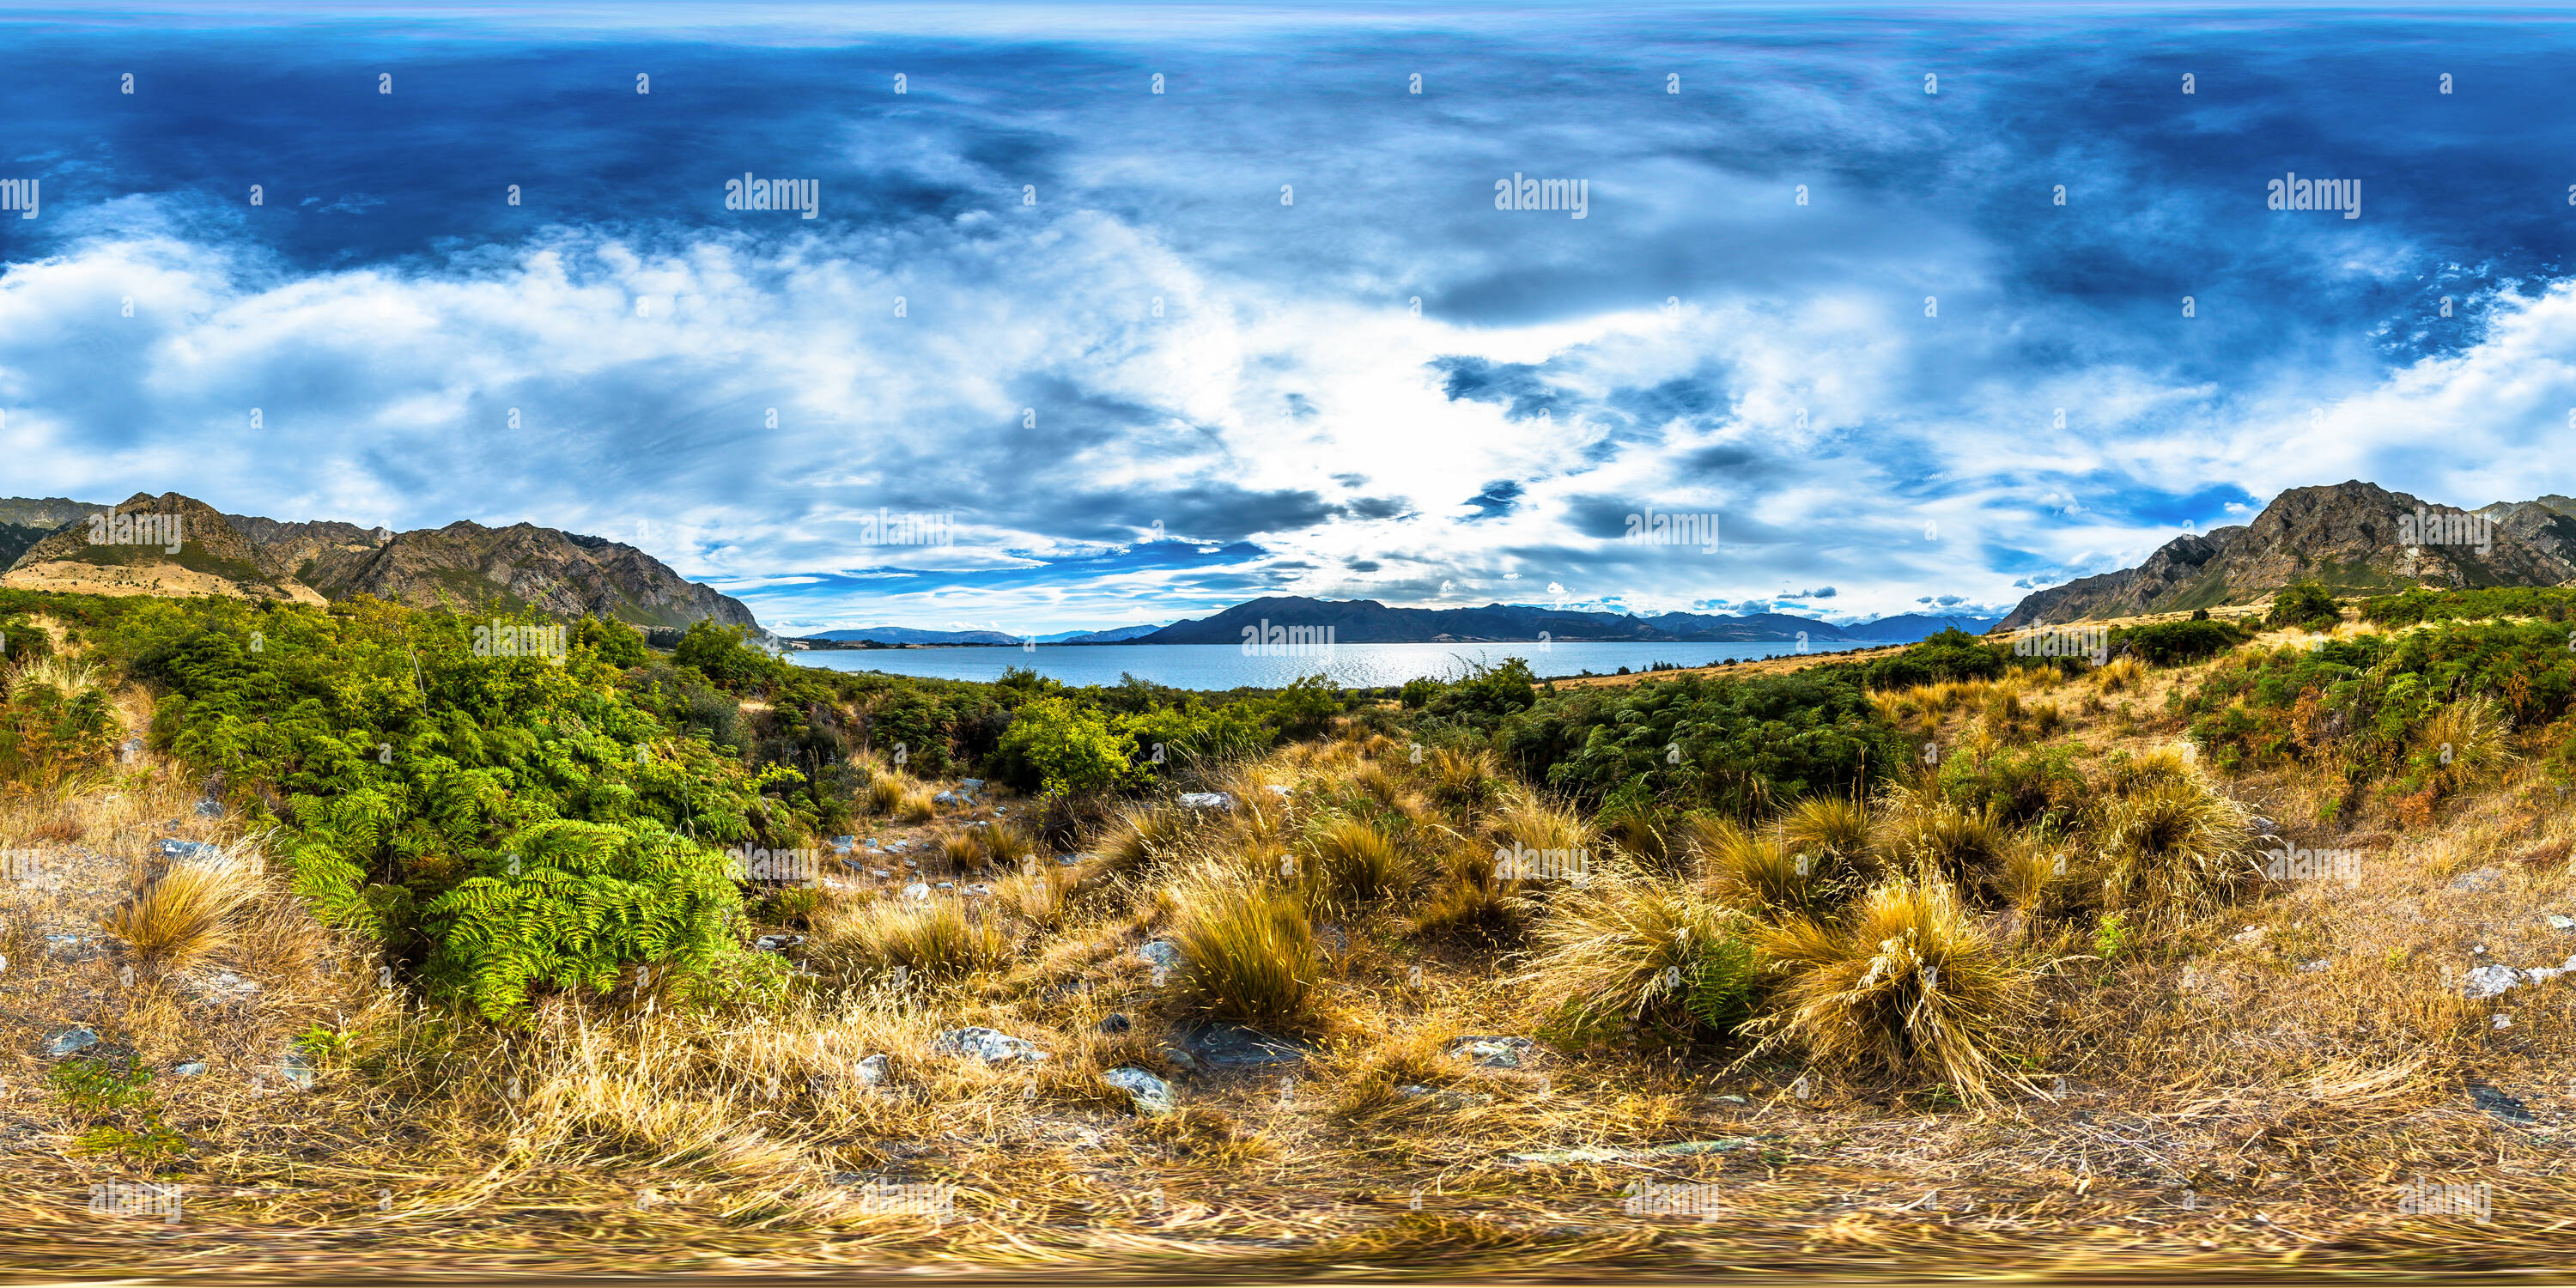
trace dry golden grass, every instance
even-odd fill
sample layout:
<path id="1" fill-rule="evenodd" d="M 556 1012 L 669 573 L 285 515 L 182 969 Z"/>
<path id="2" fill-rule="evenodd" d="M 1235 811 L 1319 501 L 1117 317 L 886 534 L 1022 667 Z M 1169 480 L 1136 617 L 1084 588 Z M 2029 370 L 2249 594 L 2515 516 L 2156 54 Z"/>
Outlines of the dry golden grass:
<path id="1" fill-rule="evenodd" d="M 1355 1266 L 1446 1275 L 1602 1275 L 1741 1267 L 1851 1276 L 2324 1273 L 2566 1263 L 2571 1182 L 2554 1139 L 2576 1107 L 2576 980 L 2470 1003 L 2440 981 L 2479 942 L 2494 962 L 2553 965 L 2573 947 L 2536 912 L 2568 908 L 2576 829 L 2533 769 L 2500 762 L 2417 831 L 2371 802 L 2297 841 L 2360 850 L 2361 882 L 2243 890 L 2102 961 L 2088 925 L 2038 927 L 2018 948 L 1917 890 L 1900 913 L 1866 902 L 1811 923 L 1817 946 L 1776 977 L 1805 1025 L 1747 1061 L 1740 1043 L 1680 1051 L 1541 1046 L 1529 1070 L 1479 1069 L 1445 1052 L 1456 1034 L 1535 1034 L 1582 982 L 1608 1000 L 1647 998 L 1662 937 L 1716 905 L 1644 873 L 1524 895 L 1493 871 L 1499 813 L 1525 838 L 1569 835 L 1498 786 L 1442 803 L 1396 748 L 1353 744 L 1261 770 L 1314 801 L 1377 800 L 1385 834 L 1438 862 L 1425 903 L 1454 900 L 1457 926 L 1530 922 L 1530 948 L 1571 954 L 1550 969 L 1496 955 L 1512 936 L 1434 938 L 1381 907 L 1333 911 L 1351 951 L 1317 954 L 1303 1004 L 1319 1046 L 1287 1066 L 1187 1071 L 1168 1054 L 1203 1003 L 1184 987 L 1153 987 L 1134 945 L 1212 904 L 1175 902 L 1194 880 L 1264 890 L 1282 936 L 1321 933 L 1272 865 L 1322 825 L 1302 804 L 1261 802 L 1263 819 L 1152 823 L 1122 881 L 1072 894 L 1045 861 L 997 881 L 988 922 L 1007 947 L 952 981 L 883 988 L 884 947 L 954 938 L 948 928 L 851 933 L 865 894 L 827 896 L 805 960 L 822 976 L 776 1006 L 647 1011 L 631 993 L 548 998 L 525 1033 L 459 1027 L 403 989 L 379 989 L 373 956 L 326 933 L 271 879 L 205 959 L 154 987 L 121 987 L 115 957 L 47 957 L 45 934 L 84 932 L 145 874 L 131 861 L 176 817 L 192 839 L 239 842 L 229 821 L 193 830 L 194 787 L 157 768 L 100 777 L 69 796 L 0 800 L 0 846 L 65 854 L 63 890 L 9 890 L 0 1008 L 0 1127 L 12 1142 L 0 1204 L 0 1263 L 54 1276 L 723 1270 L 746 1275 L 1005 1268 L 1040 1274 L 1334 1277 Z M 33 1047 L 47 1025 L 78 1020 L 133 1046 L 150 1067 L 207 1058 L 208 1076 L 155 1081 L 171 1123 L 201 1145 L 170 1175 L 189 1192 L 185 1225 L 89 1215 L 86 1187 L 135 1170 L 74 1155 Z M 2069 716 L 2105 818 L 2127 809 L 2161 853 L 2190 849 L 2189 801 L 2130 806 L 2189 778 L 2160 698 L 2195 668 L 2147 676 L 2128 723 L 2102 711 Z M 2394 1185 L 2414 1179 L 2492 1183 L 2493 1224 L 2398 1214 Z M 1003 1068 L 931 1051 L 939 1032 L 971 1023 L 1031 1038 L 1052 1058 Z M 312 1092 L 285 1091 L 274 1065 L 288 1038 L 317 1023 L 349 1038 Z M 1713 1219 L 1626 1216 L 1621 1189 L 1640 1179 L 1711 1186 Z M 851 1178 L 942 1187 L 957 1220 L 872 1210 Z M 1098 1077 L 1126 1065 L 1172 1079 L 1181 1112 L 1144 1119 Z M 2472 1079 L 2521 1095 L 2542 1124 L 2508 1127 L 2466 1099 Z M 1976 962 L 2024 980 L 1983 1044 Z M 2018 905 L 2030 838 L 2006 828 L 1993 880 Z M 190 991 L 219 966 L 266 986 L 247 1001 L 206 1002 Z M 2231 786 L 2268 815 L 2297 783 L 2270 773 Z M 1986 1053 L 1988 1105 L 1948 1066 Z M 1762 828 L 1822 850 L 1793 813 Z M 1641 1152 L 1687 1140 L 1732 1142 L 1706 1155 Z M 2491 866 L 2503 879 L 2471 890 L 2451 881 Z M 1942 721 L 1983 719 L 1983 702 L 1950 705 Z M 871 1087 L 860 1062 L 881 1054 L 891 1076 Z"/>
<path id="2" fill-rule="evenodd" d="M 1200 1009 L 1219 1018 L 1287 1029 L 1303 1028 L 1313 1020 L 1311 1004 L 1325 964 L 1305 902 L 1298 891 L 1213 863 L 1193 874 L 1177 896 L 1178 916 L 1173 938 L 1182 955 L 1182 981 Z"/>
<path id="3" fill-rule="evenodd" d="M 1870 1068 L 1903 1075 L 1933 1076 L 1970 1101 L 1992 1100 L 2005 1085 L 2021 1083 L 2008 1061 L 2019 1029 L 2030 1014 L 2029 974 L 1993 943 L 1945 882 L 1896 880 L 1877 885 L 1861 897 L 1848 922 L 1796 919 L 1759 935 L 1763 955 L 1788 974 L 1779 1011 L 1754 1023 L 1755 1030 L 1795 1042 L 1821 1063 L 1845 1069 Z"/>
<path id="4" fill-rule="evenodd" d="M 255 880 L 244 865 L 228 862 L 194 861 L 175 864 L 112 912 L 104 925 L 144 969 L 155 975 L 186 968 L 221 948 L 226 942 L 225 921 L 256 896 Z"/>

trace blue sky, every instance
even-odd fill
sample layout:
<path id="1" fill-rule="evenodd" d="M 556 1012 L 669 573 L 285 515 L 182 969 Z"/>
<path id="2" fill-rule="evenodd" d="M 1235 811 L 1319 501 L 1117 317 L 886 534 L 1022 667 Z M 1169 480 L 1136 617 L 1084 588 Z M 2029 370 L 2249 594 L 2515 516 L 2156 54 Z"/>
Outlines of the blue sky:
<path id="1" fill-rule="evenodd" d="M 39 217 L 0 216 L 0 493 L 106 499 L 177 488 L 234 512 L 406 527 L 526 520 L 631 542 L 743 599 L 780 630 L 881 623 L 1037 632 L 1193 616 L 1258 594 L 1867 617 L 1939 606 L 2001 611 L 2029 589 L 2129 564 L 2179 532 L 2244 521 L 2280 489 L 2359 477 L 2454 505 L 2576 491 L 2564 452 L 2576 396 L 2567 24 L 2535 12 L 1989 8 L 1193 6 L 643 6 L 543 9 L 164 6 L 145 16 L 0 7 L 0 178 L 40 180 Z M 2360 182 L 2360 215 L 2266 209 L 2265 182 L 2291 174 Z M 815 181 L 818 215 L 725 209 L 724 184 L 743 175 Z M 1495 209 L 1495 182 L 1516 175 L 1584 182 L 1585 213 Z M 1717 549 L 1626 540 L 1629 516 L 1717 515 Z M 951 545 L 877 542 L 877 515 L 949 515 Z"/>

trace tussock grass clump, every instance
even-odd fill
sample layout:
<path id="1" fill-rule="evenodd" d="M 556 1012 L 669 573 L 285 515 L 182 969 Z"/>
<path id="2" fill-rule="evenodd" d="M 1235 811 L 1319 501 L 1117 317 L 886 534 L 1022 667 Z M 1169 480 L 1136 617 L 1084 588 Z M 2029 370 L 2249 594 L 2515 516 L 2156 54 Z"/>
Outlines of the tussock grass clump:
<path id="1" fill-rule="evenodd" d="M 2438 795 L 2449 795 L 2484 781 L 2517 759 L 2508 742 L 2509 726 L 2493 700 L 2482 694 L 2442 706 L 2423 724 L 2417 736 L 2418 759 L 2429 767 L 2430 784 Z"/>
<path id="2" fill-rule="evenodd" d="M 1466 838 L 1457 838 L 1441 852 L 1434 887 L 1404 927 L 1408 933 L 1438 939 L 1449 939 L 1497 945 L 1517 940 L 1525 929 L 1530 905 L 1521 892 L 1523 882 L 1506 871 L 1506 861 L 1494 851 Z"/>
<path id="3" fill-rule="evenodd" d="M 970 916 L 962 905 L 953 899 L 934 899 L 924 903 L 877 900 L 820 914 L 815 924 L 822 958 L 845 965 L 845 977 L 902 968 L 925 980 L 952 980 L 1005 965 L 1010 958 L 1011 940 L 998 924 Z"/>
<path id="4" fill-rule="evenodd" d="M 1691 846 L 1697 858 L 1701 878 L 1711 893 L 1729 906 L 1774 915 L 1812 911 L 1830 903 L 1833 892 L 1825 873 L 1840 870 L 1841 863 L 1833 857 L 1794 852 L 1779 833 L 1750 830 L 1725 819 L 1701 818 L 1691 824 Z"/>
<path id="5" fill-rule="evenodd" d="M 2138 753 L 2115 752 L 2110 759 L 2105 782 L 2114 796 L 2126 797 L 2158 784 L 2195 781 L 2198 777 L 2195 752 L 2186 745 L 2166 745 Z"/>
<path id="6" fill-rule="evenodd" d="M 1328 906 L 1350 908 L 1393 898 L 1408 890 L 1418 877 L 1414 863 L 1401 851 L 1395 839 L 1373 823 L 1363 819 L 1347 817 L 1330 820 L 1313 831 L 1308 841 L 1312 879 L 1318 884 L 1320 900 Z"/>
<path id="7" fill-rule="evenodd" d="M 1881 1070 L 1902 1077 L 1936 1079 L 1967 1100 L 1991 1100 L 1998 1082 L 2024 1085 L 2006 1062 L 2011 1033 L 2028 1016 L 2028 973 L 2000 952 L 1947 883 L 1899 878 L 1882 883 L 1862 895 L 1845 920 L 1792 920 L 1759 936 L 1759 949 L 1786 978 L 1778 996 L 1780 1009 L 1748 1025 L 1771 1041 L 1793 1041 L 1828 1066 Z"/>
<path id="8" fill-rule="evenodd" d="M 986 853 L 995 864 L 1016 868 L 1032 859 L 1036 852 L 1036 840 L 1021 826 L 997 823 L 984 830 L 983 842 Z"/>
<path id="9" fill-rule="evenodd" d="M 1624 1024 L 1650 1023 L 1677 1037 L 1699 1029 L 1725 1033 L 1742 1017 L 1754 972 L 1754 955 L 1745 938 L 1746 919 L 1715 902 L 1683 888 L 1625 868 L 1603 870 L 1551 900 L 1531 933 L 1535 942 L 1528 970 L 1516 982 L 1562 1000 L 1551 1030 L 1574 1040 L 1598 1040 Z"/>
<path id="10" fill-rule="evenodd" d="M 1021 870 L 996 882 L 993 887 L 995 903 L 1019 917 L 1043 928 L 1053 929 L 1061 927 L 1067 918 L 1067 900 L 1079 882 L 1079 873 L 1076 869 L 1051 863 L 1043 864 L 1024 862 Z"/>
<path id="11" fill-rule="evenodd" d="M 1421 766 L 1432 800 L 1451 811 L 1460 813 L 1488 806 L 1500 796 L 1504 786 L 1489 754 L 1483 751 L 1467 752 L 1444 747 L 1429 749 Z"/>
<path id="12" fill-rule="evenodd" d="M 2246 812 L 2195 775 L 2153 780 L 2129 793 L 2111 808 L 2099 835 L 2103 902 L 2109 909 L 2138 911 L 2153 918 L 2176 919 L 2208 910 L 2260 879 L 2260 868 L 2252 861 Z"/>
<path id="13" fill-rule="evenodd" d="M 182 969 L 221 947 L 225 941 L 224 922 L 257 894 L 257 884 L 244 867 L 228 862 L 189 862 L 174 865 L 109 915 L 105 927 L 148 969 L 158 974 Z"/>
<path id="14" fill-rule="evenodd" d="M 1889 857 L 1953 881 L 1980 885 L 2000 864 L 2006 845 L 2006 832 L 1989 807 L 1971 809 L 1953 802 L 1937 789 L 1896 788 L 1890 790 L 1878 811 L 1881 821 L 1880 851 Z"/>
<path id="15" fill-rule="evenodd" d="M 945 831 L 936 839 L 937 852 L 952 872 L 961 872 L 970 867 L 980 865 L 984 856 L 983 846 L 973 831 L 962 829 Z"/>
<path id="16" fill-rule="evenodd" d="M 1501 846 L 1514 852 L 1529 851 L 1563 865 L 1587 861 L 1596 836 L 1592 827 L 1573 807 L 1552 802 L 1525 791 L 1504 804 L 1491 821 L 1490 832 Z M 1578 861 L 1572 857 L 1579 854 L 1586 857 Z"/>
<path id="17" fill-rule="evenodd" d="M 1855 866 L 1867 863 L 1872 857 L 1870 822 L 1866 806 L 1859 800 L 1838 795 L 1811 796 L 1794 804 L 1780 819 L 1781 836 L 1792 851 L 1833 858 Z"/>
<path id="18" fill-rule="evenodd" d="M 1097 868 L 1103 876 L 1118 876 L 1141 870 L 1175 850 L 1191 830 L 1188 822 L 1174 806 L 1131 805 L 1116 813 L 1106 835 L 1097 845 Z"/>
<path id="19" fill-rule="evenodd" d="M 2092 676 L 2096 688 L 2100 693 L 2109 694 L 2131 690 L 2142 684 L 2147 673 L 2144 663 L 2134 656 L 2123 656 L 2094 669 Z"/>
<path id="20" fill-rule="evenodd" d="M 1183 957 L 1182 983 L 1202 1010 L 1221 1018 L 1274 1027 L 1301 1027 L 1309 1018 L 1309 1006 L 1324 963 L 1304 902 L 1295 891 L 1266 882 L 1251 881 L 1211 864 L 1177 897 L 1178 923 L 1173 938 Z"/>

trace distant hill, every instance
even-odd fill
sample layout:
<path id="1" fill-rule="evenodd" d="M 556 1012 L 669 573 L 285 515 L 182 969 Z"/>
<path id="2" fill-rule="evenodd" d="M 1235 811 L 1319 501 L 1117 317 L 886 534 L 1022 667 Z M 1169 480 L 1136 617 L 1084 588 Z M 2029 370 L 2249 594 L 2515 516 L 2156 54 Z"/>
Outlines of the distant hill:
<path id="1" fill-rule="evenodd" d="M 988 630 L 946 631 L 898 627 L 870 627 L 834 630 L 803 637 L 808 639 L 841 642 L 865 642 L 930 645 L 953 644 L 1020 644 L 1020 637 Z"/>
<path id="2" fill-rule="evenodd" d="M 2336 485 L 2293 489 L 2281 493 L 2249 524 L 2184 535 L 2166 543 L 2137 567 L 2077 580 L 2027 596 L 2001 624 L 2005 628 L 2258 602 L 2295 581 L 2316 580 L 2340 595 L 2389 593 L 2417 586 L 2452 588 L 2509 585 L 2559 585 L 2576 579 L 2576 502 L 2559 496 L 2523 503 L 2497 503 L 2473 512 L 2435 505 L 2356 480 Z M 2419 513 L 2447 521 L 2475 514 L 2491 521 L 2486 547 L 2420 540 L 2410 546 L 2399 521 Z"/>
<path id="3" fill-rule="evenodd" d="M 179 516 L 182 539 L 176 552 L 152 544 L 99 544 L 89 540 L 92 519 L 110 507 L 57 500 L 0 500 L 0 541 L 15 540 L 21 517 L 58 523 L 14 553 L 0 586 L 117 594 L 207 595 L 320 603 L 365 594 L 415 607 L 463 611 L 531 609 L 558 617 L 607 616 L 645 627 L 679 627 L 702 619 L 759 629 L 751 612 L 738 601 L 685 579 L 653 557 L 622 544 L 522 523 L 495 530 L 470 522 L 399 534 L 337 522 L 283 522 L 261 517 L 224 515 L 193 499 L 172 492 L 156 498 L 142 493 L 115 507 L 120 512 Z"/>
<path id="4" fill-rule="evenodd" d="M 1603 612 L 1565 611 L 1497 603 L 1478 608 L 1444 609 L 1394 608 L 1373 600 L 1333 601 L 1301 597 L 1266 597 L 1239 605 L 1207 618 L 1179 622 L 1136 641 L 1151 644 L 1241 644 L 1247 630 L 1263 631 L 1270 627 L 1330 627 L 1336 644 L 1423 642 L 1531 642 L 1543 635 L 1553 642 L 1789 642 L 1803 635 L 1811 642 L 1841 641 L 1841 630 L 1820 620 L 1777 614 L 1737 616 L 1671 613 L 1652 618 Z"/>
<path id="5" fill-rule="evenodd" d="M 1877 643 L 1914 643 L 1944 630 L 1955 629 L 1974 635 L 1985 634 L 2003 619 L 1949 615 L 1905 614 L 1881 619 L 1867 623 L 1847 625 L 1842 628 L 1844 639 Z"/>
<path id="6" fill-rule="evenodd" d="M 1062 632 L 1037 637 L 1038 642 L 1053 644 L 1073 643 L 1084 644 L 1130 642 L 1164 629 L 1161 624 L 1139 624 L 1102 630 Z"/>

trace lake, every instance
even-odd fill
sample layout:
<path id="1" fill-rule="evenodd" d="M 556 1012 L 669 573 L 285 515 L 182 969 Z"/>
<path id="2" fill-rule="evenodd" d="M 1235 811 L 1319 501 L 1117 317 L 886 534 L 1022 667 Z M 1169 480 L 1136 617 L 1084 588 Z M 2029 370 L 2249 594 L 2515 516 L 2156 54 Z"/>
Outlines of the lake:
<path id="1" fill-rule="evenodd" d="M 1495 664 L 1522 656 L 1541 677 L 1569 677 L 1587 670 L 1608 675 L 1622 666 L 1641 671 L 1657 661 L 1695 667 L 1722 660 L 1767 658 L 1801 651 L 1795 642 L 1717 643 L 1550 642 L 1489 644 L 1397 643 L 1340 644 L 1299 656 L 1247 655 L 1239 644 L 969 646 L 788 653 L 790 661 L 819 668 L 977 681 L 997 680 L 1007 668 L 1023 667 L 1070 685 L 1115 685 L 1124 673 L 1176 688 L 1203 690 L 1282 686 L 1319 671 L 1346 689 L 1397 686 L 1412 678 L 1451 678 L 1473 663 Z M 1808 645 L 1810 653 L 1860 647 Z"/>

